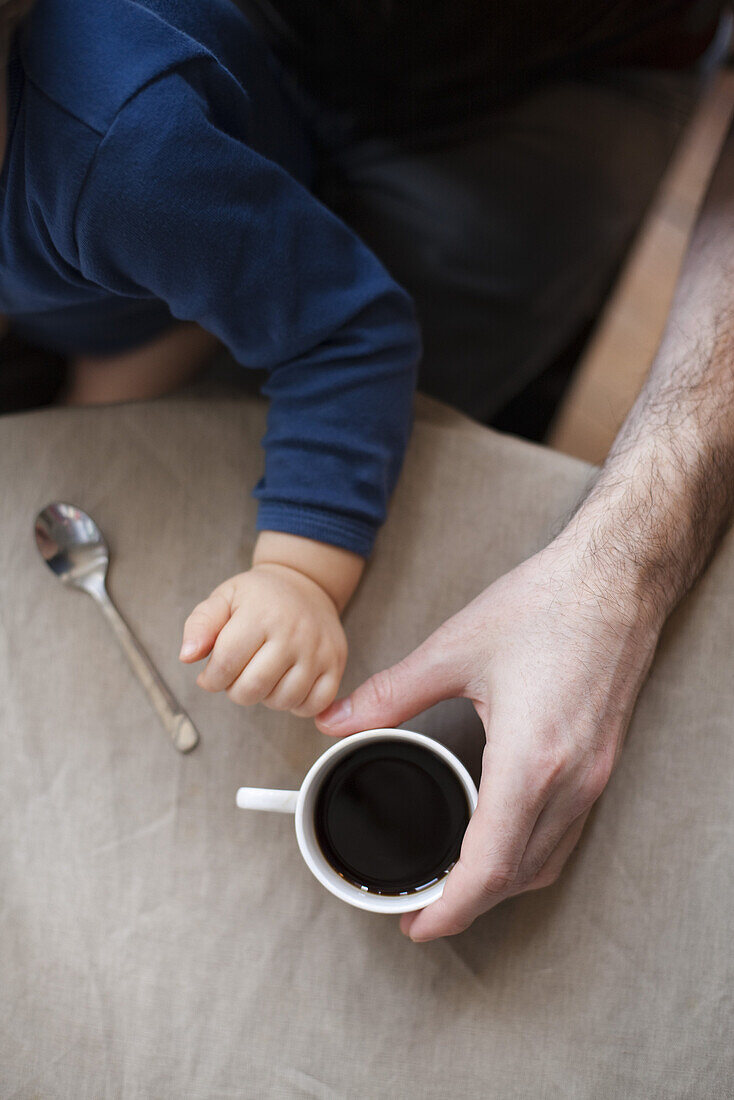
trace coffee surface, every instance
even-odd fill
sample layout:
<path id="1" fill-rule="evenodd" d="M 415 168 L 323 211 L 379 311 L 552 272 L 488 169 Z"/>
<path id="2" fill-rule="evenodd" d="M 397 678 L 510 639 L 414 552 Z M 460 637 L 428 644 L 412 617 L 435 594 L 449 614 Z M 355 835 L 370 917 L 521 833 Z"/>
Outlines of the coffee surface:
<path id="1" fill-rule="evenodd" d="M 372 893 L 396 895 L 418 891 L 443 877 L 456 862 L 470 813 L 466 792 L 452 768 L 423 746 L 407 742 L 387 740 L 365 744 L 337 762 L 322 784 L 317 797 L 315 819 L 317 839 L 328 862 L 344 879 Z"/>

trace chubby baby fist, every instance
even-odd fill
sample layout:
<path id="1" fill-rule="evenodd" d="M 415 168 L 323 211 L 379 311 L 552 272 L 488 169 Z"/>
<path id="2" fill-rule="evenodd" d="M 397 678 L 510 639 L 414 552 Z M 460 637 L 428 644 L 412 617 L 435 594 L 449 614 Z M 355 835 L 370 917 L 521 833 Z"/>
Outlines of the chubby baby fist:
<path id="1" fill-rule="evenodd" d="M 210 692 L 225 691 L 231 700 L 244 706 L 260 702 L 272 709 L 289 711 L 300 717 L 313 717 L 334 701 L 347 658 L 347 642 L 334 601 L 319 583 L 292 566 L 264 561 L 223 583 L 191 613 L 185 623 L 180 659 L 191 664 L 209 655 L 209 660 L 197 679 L 199 686 Z"/>

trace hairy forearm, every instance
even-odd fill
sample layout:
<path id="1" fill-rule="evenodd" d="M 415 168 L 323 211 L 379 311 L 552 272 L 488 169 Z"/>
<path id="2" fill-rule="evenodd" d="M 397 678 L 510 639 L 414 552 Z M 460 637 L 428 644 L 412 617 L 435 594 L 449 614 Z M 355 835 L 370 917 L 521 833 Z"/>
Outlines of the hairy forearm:
<path id="1" fill-rule="evenodd" d="M 631 592 L 655 624 L 660 625 L 698 576 L 729 521 L 734 503 L 734 136 L 730 132 L 688 251 L 662 341 L 646 382 L 590 492 L 561 537 L 582 548 L 583 559 L 604 578 Z"/>

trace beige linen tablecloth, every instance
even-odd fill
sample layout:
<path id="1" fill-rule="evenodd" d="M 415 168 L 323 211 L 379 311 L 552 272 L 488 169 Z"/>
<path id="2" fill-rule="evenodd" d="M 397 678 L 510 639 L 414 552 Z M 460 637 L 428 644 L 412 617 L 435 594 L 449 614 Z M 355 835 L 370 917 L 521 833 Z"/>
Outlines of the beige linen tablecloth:
<path id="1" fill-rule="evenodd" d="M 203 694 L 176 659 L 181 627 L 187 611 L 220 580 L 247 565 L 253 540 L 254 506 L 247 493 L 261 469 L 262 405 L 240 399 L 208 402 L 180 400 L 114 409 L 44 412 L 0 420 L 0 1006 L 0 1097 L 89 1098 L 355 1097 L 360 1098 L 724 1098 L 734 1096 L 732 988 L 732 821 L 734 798 L 734 544 L 729 537 L 697 589 L 673 619 L 641 699 L 619 767 L 562 879 L 551 889 L 505 903 L 458 938 L 417 947 L 399 935 L 397 921 L 348 908 L 323 890 L 300 861 L 290 817 L 236 811 L 234 793 L 239 784 L 291 787 L 329 742 L 309 723 Z M 485 585 L 538 547 L 581 492 L 589 470 L 558 455 L 491 433 L 435 405 L 423 405 L 405 472 L 372 565 L 346 620 L 351 646 L 347 685 L 401 656 Z M 203 733 L 199 749 L 183 759 L 172 750 L 92 601 L 59 585 L 35 554 L 31 524 L 36 510 L 54 497 L 80 504 L 95 516 L 113 547 L 110 591 Z M 451 703 L 412 723 L 456 746 L 476 772 L 481 736 L 469 706 Z"/>

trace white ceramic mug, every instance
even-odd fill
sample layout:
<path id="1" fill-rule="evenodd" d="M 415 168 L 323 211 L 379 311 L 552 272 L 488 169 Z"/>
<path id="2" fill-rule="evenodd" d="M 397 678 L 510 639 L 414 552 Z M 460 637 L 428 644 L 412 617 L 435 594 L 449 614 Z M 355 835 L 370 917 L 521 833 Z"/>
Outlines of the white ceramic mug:
<path id="1" fill-rule="evenodd" d="M 450 750 L 435 740 L 422 734 L 400 729 L 385 728 L 362 732 L 340 740 L 319 757 L 309 770 L 298 791 L 240 788 L 237 793 L 237 806 L 244 809 L 267 810 L 294 814 L 297 840 L 302 856 L 315 877 L 333 894 L 353 906 L 374 912 L 396 914 L 423 908 L 440 898 L 445 884 L 445 878 L 421 891 L 402 896 L 377 895 L 362 889 L 341 877 L 323 855 L 315 833 L 314 816 L 317 796 L 321 783 L 339 758 L 350 753 L 360 744 L 373 741 L 398 740 L 419 744 L 432 752 L 447 764 L 457 776 L 465 790 L 471 813 L 477 806 L 477 790 L 466 768 Z"/>

